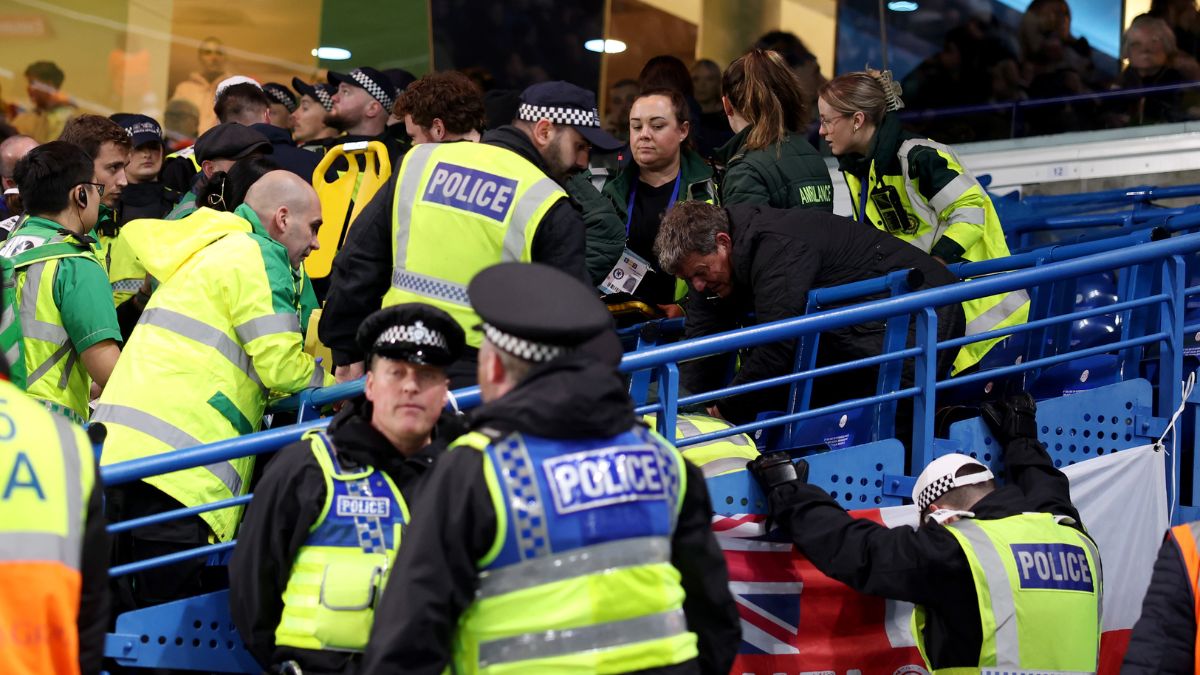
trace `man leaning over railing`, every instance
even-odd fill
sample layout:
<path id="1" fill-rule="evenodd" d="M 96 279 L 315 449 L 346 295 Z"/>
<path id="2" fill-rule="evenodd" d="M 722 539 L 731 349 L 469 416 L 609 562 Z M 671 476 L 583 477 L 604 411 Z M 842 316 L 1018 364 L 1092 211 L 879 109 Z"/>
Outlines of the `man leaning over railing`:
<path id="1" fill-rule="evenodd" d="M 295 665 L 304 672 L 351 672 L 359 662 L 373 618 L 372 601 L 380 596 L 410 517 L 409 506 L 442 448 L 456 437 L 457 415 L 443 412 L 449 394 L 446 368 L 460 356 L 465 344 L 464 332 L 450 315 L 434 307 L 417 303 L 392 306 L 375 312 L 359 328 L 356 340 L 369 362 L 364 397 L 349 401 L 324 432 L 316 431 L 283 449 L 267 468 L 247 512 L 230 565 L 231 614 L 248 649 L 263 667 Z M 431 446 L 431 436 L 442 442 Z"/>

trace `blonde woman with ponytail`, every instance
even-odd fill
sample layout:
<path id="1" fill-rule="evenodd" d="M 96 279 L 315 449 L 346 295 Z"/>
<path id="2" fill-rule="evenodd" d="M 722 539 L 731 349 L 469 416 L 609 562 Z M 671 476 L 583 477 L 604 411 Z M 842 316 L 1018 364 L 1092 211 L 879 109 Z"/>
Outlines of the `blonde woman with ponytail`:
<path id="1" fill-rule="evenodd" d="M 722 78 L 722 101 L 734 138 L 715 153 L 726 169 L 720 184 L 721 203 L 726 205 L 745 203 L 781 208 L 815 208 L 832 212 L 832 183 L 825 162 L 803 135 L 805 124 L 805 95 L 795 74 L 777 52 L 755 49 L 734 61 L 725 71 Z"/>
<path id="2" fill-rule="evenodd" d="M 825 83 L 819 90 L 820 133 L 837 159 L 850 192 L 854 217 L 901 238 L 945 264 L 986 260 L 1010 255 L 1000 221 L 988 194 L 949 147 L 903 130 L 895 112 L 903 107 L 900 86 L 892 80 L 889 72 L 870 71 L 845 74 Z M 964 302 L 968 336 L 1025 322 L 1029 311 L 1028 296 L 1023 290 Z M 975 365 L 999 338 L 962 346 L 954 365 L 955 375 Z"/>

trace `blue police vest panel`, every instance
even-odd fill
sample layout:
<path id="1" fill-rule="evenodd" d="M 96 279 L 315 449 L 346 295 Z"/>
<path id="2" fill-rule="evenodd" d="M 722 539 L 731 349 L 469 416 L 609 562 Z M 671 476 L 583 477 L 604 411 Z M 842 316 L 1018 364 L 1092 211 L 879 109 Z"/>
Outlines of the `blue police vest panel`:
<path id="1" fill-rule="evenodd" d="M 486 569 L 502 567 L 526 560 L 611 541 L 645 537 L 670 537 L 674 530 L 680 487 L 679 465 L 674 449 L 657 442 L 646 429 L 638 428 L 608 439 L 567 441 L 514 434 L 489 445 L 487 450 L 508 510 L 508 525 L 502 550 Z"/>
<path id="2" fill-rule="evenodd" d="M 422 200 L 463 210 L 504 223 L 512 204 L 518 181 L 498 175 L 445 162 L 439 162 L 434 168 L 423 195 Z"/>
<path id="3" fill-rule="evenodd" d="M 1082 547 L 1068 544 L 1052 543 L 1048 544 L 1010 544 L 1017 566 L 1019 584 L 1022 589 L 1042 589 L 1080 591 L 1091 593 L 1095 591 L 1087 556 Z"/>
<path id="4" fill-rule="evenodd" d="M 315 546 L 358 548 L 366 552 L 382 552 L 395 549 L 395 525 L 405 525 L 403 511 L 391 487 L 380 471 L 371 468 L 366 476 L 363 471 L 346 472 L 327 439 L 325 447 L 335 472 L 331 482 L 333 491 L 329 509 L 323 522 L 308 537 L 306 545 Z"/>

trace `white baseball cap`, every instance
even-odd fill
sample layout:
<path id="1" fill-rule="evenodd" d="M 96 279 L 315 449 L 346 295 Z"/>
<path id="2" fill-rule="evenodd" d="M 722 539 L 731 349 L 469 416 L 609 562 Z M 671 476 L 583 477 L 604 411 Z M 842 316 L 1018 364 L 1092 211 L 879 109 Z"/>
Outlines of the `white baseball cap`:
<path id="1" fill-rule="evenodd" d="M 216 101 L 228 87 L 239 84 L 251 84 L 262 90 L 261 84 L 255 80 L 249 77 L 240 75 L 236 75 L 225 79 L 218 84 L 215 90 L 214 105 L 216 104 Z"/>
<path id="2" fill-rule="evenodd" d="M 918 477 L 913 490 L 912 499 L 921 512 L 952 489 L 980 483 L 994 479 L 994 474 L 981 462 L 967 455 L 961 454 L 949 454 L 936 459 L 927 466 Z M 983 468 L 982 472 L 956 477 L 960 469 L 969 465 L 974 465 Z"/>

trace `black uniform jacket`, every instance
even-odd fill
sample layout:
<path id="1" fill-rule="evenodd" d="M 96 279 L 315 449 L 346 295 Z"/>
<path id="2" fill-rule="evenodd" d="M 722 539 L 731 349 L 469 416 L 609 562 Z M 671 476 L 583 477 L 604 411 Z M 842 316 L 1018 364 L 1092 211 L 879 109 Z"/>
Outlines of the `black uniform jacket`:
<path id="1" fill-rule="evenodd" d="M 486 554 L 496 534 L 496 514 L 485 482 L 482 452 L 462 447 L 443 454 L 413 509 L 415 515 L 376 615 L 362 673 L 400 673 L 438 675 L 450 660 L 453 635 L 460 616 L 473 600 L 477 577 L 476 562 Z M 471 428 L 489 427 L 501 432 L 515 431 L 561 439 L 607 437 L 630 430 L 637 422 L 622 382 L 612 369 L 581 358 L 567 356 L 534 369 L 511 393 L 474 411 Z M 689 628 L 699 636 L 699 661 L 651 671 L 657 673 L 728 673 L 740 642 L 740 624 L 729 588 L 725 562 L 711 530 L 711 507 L 703 475 L 696 467 L 688 463 L 686 492 L 672 543 L 672 564 L 680 571 L 686 596 L 684 608 Z"/>
<path id="2" fill-rule="evenodd" d="M 330 287 L 319 328 L 320 340 L 332 350 L 335 366 L 361 361 L 363 356 L 355 342 L 356 327 L 372 312 L 380 308 L 382 298 L 390 286 L 393 268 L 392 209 L 399 163 L 392 178 L 363 209 L 346 236 L 346 241 L 334 260 Z M 585 266 L 585 227 L 577 206 L 569 200 L 561 200 L 545 214 L 535 234 L 532 249 L 532 259 L 558 268 L 590 283 Z M 482 142 L 513 151 L 545 171 L 545 163 L 525 134 L 514 127 L 506 126 L 487 133 Z M 454 255 L 448 241 L 445 255 Z"/>
<path id="3" fill-rule="evenodd" d="M 933 668 L 978 667 L 982 638 L 980 615 L 968 560 L 959 543 L 944 526 L 930 524 L 914 530 L 907 527 L 890 528 L 868 520 L 852 518 L 824 489 L 797 481 L 774 490 L 769 499 L 771 516 L 792 539 L 796 546 L 820 571 L 860 592 L 922 605 L 927 611 L 925 637 L 928 657 Z M 1056 468 L 1040 442 L 1019 438 L 1008 445 L 1005 454 L 1008 483 L 983 498 L 971 509 L 979 520 L 998 519 L 1026 512 L 1043 512 L 1073 518 L 1075 527 L 1083 532 L 1078 512 L 1072 504 L 1067 477 Z"/>
<path id="4" fill-rule="evenodd" d="M 761 206 L 735 205 L 727 208 L 732 243 L 731 264 L 732 295 L 728 298 L 710 298 L 691 289 L 687 302 L 685 336 L 691 338 L 732 330 L 745 323 L 746 315 L 753 314 L 756 325 L 805 315 L 809 290 L 876 278 L 900 269 L 915 268 L 924 274 L 922 289 L 957 282 L 957 278 L 928 254 L 872 226 L 814 209 L 775 209 Z M 760 346 L 749 351 L 730 385 L 742 384 L 791 373 L 794 367 L 795 340 Z M 752 421 L 756 412 L 773 409 L 777 392 L 763 390 L 721 400 L 718 405 L 723 417 L 738 422 Z M 682 370 L 686 387 L 695 393 L 720 388 L 727 366 L 715 358 L 686 363 Z"/>
<path id="5" fill-rule="evenodd" d="M 1197 631 L 1195 601 L 1195 590 L 1189 581 L 1187 569 L 1180 549 L 1173 536 L 1168 535 L 1161 547 L 1144 601 L 1141 614 L 1133 629 L 1121 671 L 1122 675 L 1186 675 L 1194 672 Z"/>
<path id="6" fill-rule="evenodd" d="M 263 667 L 294 658 L 308 671 L 341 673 L 359 659 L 345 652 L 305 650 L 275 646 L 275 633 L 283 608 L 282 596 L 290 576 L 292 562 L 320 514 L 326 497 L 325 477 L 306 440 L 285 446 L 268 464 L 247 509 L 229 566 L 231 610 L 234 622 L 248 649 Z M 370 405 L 360 398 L 347 404 L 331 423 L 328 433 L 341 460 L 359 466 L 371 466 L 390 476 L 411 508 L 416 492 L 428 473 L 441 446 L 433 444 L 407 459 L 370 423 Z M 441 436 L 454 436 L 454 420 L 445 415 L 437 433 Z"/>

